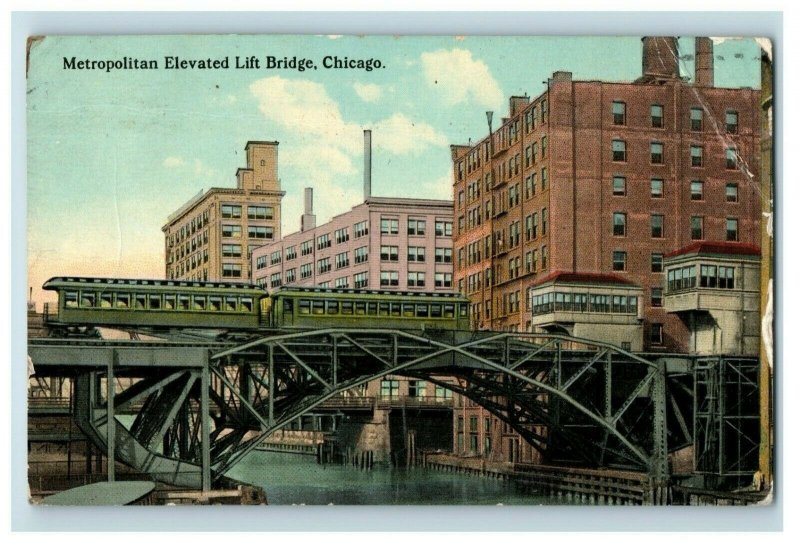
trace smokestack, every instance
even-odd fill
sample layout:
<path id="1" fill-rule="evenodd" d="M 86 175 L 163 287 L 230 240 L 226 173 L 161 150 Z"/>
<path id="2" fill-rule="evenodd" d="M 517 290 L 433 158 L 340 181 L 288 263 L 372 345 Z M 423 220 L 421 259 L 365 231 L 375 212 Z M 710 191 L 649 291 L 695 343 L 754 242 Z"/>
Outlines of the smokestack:
<path id="1" fill-rule="evenodd" d="M 714 62 L 713 43 L 711 39 L 707 37 L 696 37 L 695 42 L 695 85 L 702 87 L 714 87 Z"/>
<path id="2" fill-rule="evenodd" d="M 658 79 L 674 79 L 679 77 L 678 62 L 678 42 L 676 37 L 642 37 L 643 46 L 642 63 L 643 76 Z"/>
<path id="3" fill-rule="evenodd" d="M 371 198 L 371 130 L 364 130 L 364 199 L 365 201 Z"/>
<path id="4" fill-rule="evenodd" d="M 304 193 L 304 213 L 301 218 L 301 231 L 304 231 L 315 228 L 316 224 L 316 218 L 313 212 L 313 188 L 307 186 Z"/>

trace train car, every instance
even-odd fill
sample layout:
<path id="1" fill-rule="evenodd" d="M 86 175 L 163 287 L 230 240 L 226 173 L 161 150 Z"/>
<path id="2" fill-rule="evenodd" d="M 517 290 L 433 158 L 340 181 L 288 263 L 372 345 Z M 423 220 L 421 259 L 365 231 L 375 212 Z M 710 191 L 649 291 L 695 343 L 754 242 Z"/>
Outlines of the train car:
<path id="1" fill-rule="evenodd" d="M 243 283 L 228 283 L 164 280 L 70 277 L 53 277 L 43 285 L 43 289 L 58 292 L 58 324 L 81 326 L 137 327 L 158 329 L 173 328 L 207 328 L 236 330 L 255 329 L 260 326 L 261 299 L 267 295 L 266 291 L 254 285 Z"/>
<path id="2" fill-rule="evenodd" d="M 468 310 L 469 300 L 460 294 L 439 293 L 371 291 L 370 290 L 309 288 L 300 287 L 280 287 L 270 292 L 271 310 L 268 321 L 271 328 L 374 328 L 416 330 L 469 330 Z"/>

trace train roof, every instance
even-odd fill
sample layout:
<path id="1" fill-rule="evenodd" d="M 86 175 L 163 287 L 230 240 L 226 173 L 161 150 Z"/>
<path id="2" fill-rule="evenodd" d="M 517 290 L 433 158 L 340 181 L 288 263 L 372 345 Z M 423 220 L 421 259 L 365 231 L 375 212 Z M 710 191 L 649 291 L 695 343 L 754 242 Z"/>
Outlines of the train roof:
<path id="1" fill-rule="evenodd" d="M 255 284 L 240 282 L 216 282 L 158 279 L 112 278 L 83 277 L 54 277 L 47 280 L 42 288 L 46 290 L 53 290 L 67 286 L 79 286 L 83 285 L 100 288 L 105 287 L 171 287 L 191 289 L 205 289 L 242 290 L 257 291 L 267 294 L 264 289 Z"/>
<path id="2" fill-rule="evenodd" d="M 429 299 L 443 299 L 455 301 L 470 301 L 460 293 L 444 292 L 424 292 L 402 291 L 371 290 L 365 289 L 333 288 L 291 286 L 282 286 L 271 290 L 270 295 L 272 297 L 278 296 L 284 294 L 289 294 L 293 295 L 306 293 L 323 294 L 333 294 L 346 295 L 350 294 L 361 295 L 371 295 L 389 297 L 420 298 Z"/>

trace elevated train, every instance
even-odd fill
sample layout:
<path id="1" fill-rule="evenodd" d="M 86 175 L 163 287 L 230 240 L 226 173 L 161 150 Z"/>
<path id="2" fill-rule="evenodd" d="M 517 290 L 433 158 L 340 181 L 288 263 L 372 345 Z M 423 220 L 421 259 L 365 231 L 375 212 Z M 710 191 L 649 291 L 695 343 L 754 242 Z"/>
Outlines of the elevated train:
<path id="1" fill-rule="evenodd" d="M 269 292 L 256 285 L 246 283 L 75 277 L 54 277 L 45 282 L 43 289 L 58 292 L 58 315 L 48 319 L 51 324 L 69 327 L 93 327 L 138 328 L 158 330 L 207 328 L 237 331 L 256 331 L 260 329 L 379 328 L 411 330 L 469 330 L 468 299 L 459 294 L 443 293 L 397 292 L 350 289 L 332 289 L 308 287 L 280 287 Z"/>

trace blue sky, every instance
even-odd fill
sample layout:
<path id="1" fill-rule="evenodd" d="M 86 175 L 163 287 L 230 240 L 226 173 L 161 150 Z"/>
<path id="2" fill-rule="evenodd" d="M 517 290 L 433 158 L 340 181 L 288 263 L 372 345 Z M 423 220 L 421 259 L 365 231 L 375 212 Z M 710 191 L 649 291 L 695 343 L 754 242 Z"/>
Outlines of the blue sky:
<path id="1" fill-rule="evenodd" d="M 31 50 L 28 80 L 28 234 L 29 282 L 36 300 L 47 299 L 38 288 L 51 275 L 163 277 L 163 236 L 160 229 L 169 214 L 203 188 L 235 186 L 235 170 L 245 165 L 244 146 L 248 140 L 279 140 L 279 174 L 285 195 L 283 209 L 283 233 L 298 230 L 303 186 L 315 187 L 315 211 L 320 223 L 362 201 L 362 129 L 373 129 L 373 195 L 451 198 L 449 144 L 479 139 L 486 134 L 485 110 L 494 110 L 496 119 L 507 115 L 508 95 L 540 95 L 554 70 L 572 71 L 574 79 L 631 80 L 641 74 L 640 38 L 486 37 L 215 36 L 48 37 Z M 120 71 L 64 71 L 62 58 L 74 56 L 80 59 L 116 59 L 124 56 L 160 60 L 168 54 L 188 58 L 264 56 L 311 58 L 319 66 L 324 56 L 380 59 L 386 68 L 374 70 L 318 70 Z M 753 40 L 720 40 L 716 46 L 716 85 L 759 87 L 759 47 Z M 693 39 L 681 39 L 682 73 L 692 75 Z"/>

